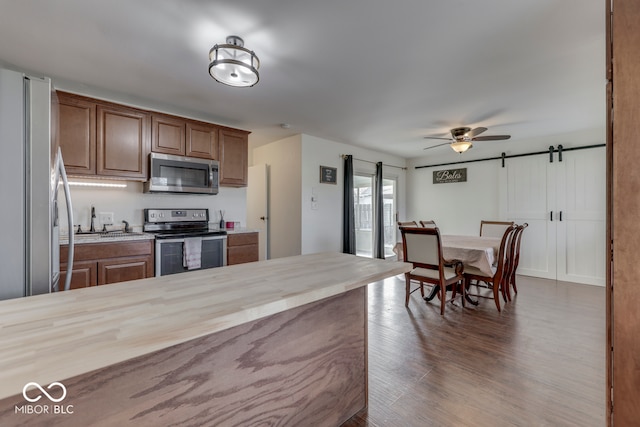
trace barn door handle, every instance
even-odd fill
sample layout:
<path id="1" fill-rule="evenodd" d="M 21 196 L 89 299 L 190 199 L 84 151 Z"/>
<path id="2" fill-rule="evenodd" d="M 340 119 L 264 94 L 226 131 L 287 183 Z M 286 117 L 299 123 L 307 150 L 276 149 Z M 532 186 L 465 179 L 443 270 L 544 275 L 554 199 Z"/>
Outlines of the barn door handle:
<path id="1" fill-rule="evenodd" d="M 562 211 L 560 211 L 559 214 L 559 221 L 562 221 Z"/>
<path id="2" fill-rule="evenodd" d="M 550 211 L 550 221 L 553 221 L 553 211 Z"/>

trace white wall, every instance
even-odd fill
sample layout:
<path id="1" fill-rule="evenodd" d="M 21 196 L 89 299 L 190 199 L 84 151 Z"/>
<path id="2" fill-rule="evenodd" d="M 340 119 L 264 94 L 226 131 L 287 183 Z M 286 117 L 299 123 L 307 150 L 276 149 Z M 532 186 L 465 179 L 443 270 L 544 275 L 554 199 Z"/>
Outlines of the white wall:
<path id="1" fill-rule="evenodd" d="M 403 220 L 413 220 L 434 219 L 443 234 L 479 234 L 480 220 L 503 219 L 500 215 L 499 181 L 501 161 L 495 160 L 444 166 L 414 169 L 419 166 L 500 156 L 495 147 L 503 149 L 507 155 L 541 151 L 546 151 L 552 145 L 556 148 L 560 143 L 565 148 L 605 143 L 604 128 L 595 128 L 586 131 L 523 141 L 490 142 L 490 141 L 477 142 L 472 150 L 461 155 L 454 153 L 446 146 L 434 150 L 441 150 L 437 156 L 427 156 L 410 160 L 407 187 L 407 216 Z M 452 169 L 467 168 L 467 182 L 463 183 L 433 184 L 432 174 L 434 170 Z M 481 149 L 486 143 L 491 152 Z"/>
<path id="2" fill-rule="evenodd" d="M 144 221 L 143 214 L 143 208 L 208 208 L 210 213 L 210 223 L 217 224 L 219 220 L 219 210 L 225 211 L 224 217 L 226 221 L 240 221 L 242 226 L 246 226 L 246 189 L 221 187 L 218 195 L 146 194 L 142 192 L 142 183 L 136 182 L 127 182 L 127 188 L 122 189 L 86 187 L 71 187 L 73 212 L 75 225 L 81 224 L 83 230 L 89 230 L 91 206 L 95 206 L 97 216 L 99 212 L 114 212 L 114 226 L 123 227 L 122 220 L 128 221 L 135 231 L 139 231 Z M 61 190 L 58 196 L 58 203 L 60 208 L 61 230 L 66 231 L 66 206 L 63 194 Z M 99 218 L 95 219 L 96 229 L 100 228 Z"/>
<path id="3" fill-rule="evenodd" d="M 407 194 L 407 206 L 408 216 L 402 220 L 435 220 L 442 234 L 454 234 L 475 235 L 479 234 L 480 223 L 481 219 L 499 219 L 499 198 L 498 177 L 501 161 L 494 161 L 431 168 L 412 169 L 410 175 L 410 183 Z M 467 168 L 467 182 L 453 183 L 433 184 L 433 171 L 454 168 Z"/>
<path id="4" fill-rule="evenodd" d="M 340 154 L 351 154 L 356 158 L 372 162 L 383 161 L 383 163 L 405 167 L 405 159 L 307 135 L 296 135 L 273 143 L 256 147 L 253 151 L 253 164 L 267 164 L 270 168 L 270 211 L 271 257 L 275 258 L 292 255 L 331 251 L 342 251 L 342 199 L 343 161 Z M 398 209 L 404 216 L 405 208 L 406 173 L 403 169 L 385 168 L 385 176 L 398 178 Z M 319 179 L 319 166 L 337 167 L 338 171 L 336 184 L 320 184 Z M 375 173 L 375 164 L 354 160 L 354 169 L 360 172 Z M 311 200 L 312 193 L 317 197 L 317 209 L 312 209 Z"/>
<path id="5" fill-rule="evenodd" d="M 270 254 L 271 258 L 277 258 L 301 254 L 301 172 L 301 156 L 302 146 L 301 135 L 295 135 L 288 138 L 258 147 L 253 150 L 253 164 L 265 164 L 269 166 L 270 197 L 269 204 L 269 210 Z"/>
<path id="6" fill-rule="evenodd" d="M 318 138 L 307 135 L 302 135 L 302 253 L 311 253 L 342 250 L 342 226 L 344 161 L 339 155 L 346 154 L 351 154 L 354 158 L 354 167 L 355 172 L 375 174 L 375 162 L 382 161 L 384 164 L 405 167 L 405 159 L 398 157 L 362 148 Z M 397 198 L 398 210 L 402 216 L 405 212 L 405 202 L 406 170 L 382 166 L 385 177 L 398 179 Z M 338 168 L 337 184 L 319 184 L 319 169 L 321 165 Z M 314 191 L 317 198 L 318 208 L 314 210 L 311 204 L 311 196 Z"/>

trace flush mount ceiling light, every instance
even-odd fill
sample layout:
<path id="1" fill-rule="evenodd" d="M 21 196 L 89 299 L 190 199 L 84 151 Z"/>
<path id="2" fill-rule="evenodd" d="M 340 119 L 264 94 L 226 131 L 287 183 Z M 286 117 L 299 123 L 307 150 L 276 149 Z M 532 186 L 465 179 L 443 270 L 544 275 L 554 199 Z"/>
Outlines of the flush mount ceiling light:
<path id="1" fill-rule="evenodd" d="M 210 51 L 209 55 L 210 59 L 209 70 L 210 75 L 217 81 L 224 84 L 235 87 L 250 87 L 255 85 L 259 80 L 259 75 L 258 70 L 260 63 L 254 52 L 245 48 L 243 39 L 237 36 L 228 36 L 226 39 L 226 44 L 216 44 Z"/>

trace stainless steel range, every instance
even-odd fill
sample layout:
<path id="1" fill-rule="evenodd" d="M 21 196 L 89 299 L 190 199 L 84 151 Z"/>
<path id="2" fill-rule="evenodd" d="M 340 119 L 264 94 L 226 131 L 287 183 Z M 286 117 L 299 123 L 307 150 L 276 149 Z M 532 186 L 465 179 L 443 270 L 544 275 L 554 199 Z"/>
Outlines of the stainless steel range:
<path id="1" fill-rule="evenodd" d="M 144 209 L 144 222 L 143 231 L 155 234 L 155 277 L 195 270 L 218 267 L 226 265 L 227 238 L 226 231 L 209 229 L 209 214 L 208 209 Z"/>

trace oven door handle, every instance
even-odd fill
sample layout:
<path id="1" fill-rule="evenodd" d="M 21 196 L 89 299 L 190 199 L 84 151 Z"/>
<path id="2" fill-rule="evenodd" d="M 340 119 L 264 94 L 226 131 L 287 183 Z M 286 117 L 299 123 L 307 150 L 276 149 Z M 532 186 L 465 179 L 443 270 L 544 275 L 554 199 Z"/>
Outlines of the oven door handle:
<path id="1" fill-rule="evenodd" d="M 179 242 L 183 243 L 188 237 L 183 237 L 179 238 L 168 238 L 156 239 L 156 242 L 161 244 L 162 243 L 172 243 Z M 193 236 L 196 237 L 201 237 L 202 240 L 210 240 L 227 239 L 227 235 L 215 235 L 211 236 Z"/>

